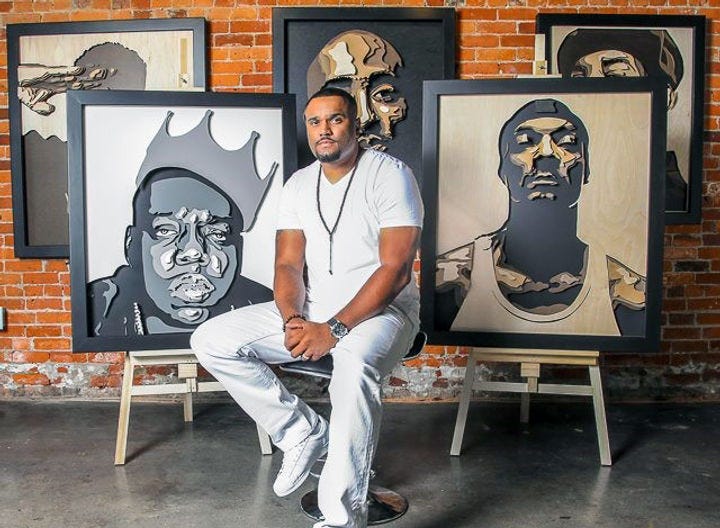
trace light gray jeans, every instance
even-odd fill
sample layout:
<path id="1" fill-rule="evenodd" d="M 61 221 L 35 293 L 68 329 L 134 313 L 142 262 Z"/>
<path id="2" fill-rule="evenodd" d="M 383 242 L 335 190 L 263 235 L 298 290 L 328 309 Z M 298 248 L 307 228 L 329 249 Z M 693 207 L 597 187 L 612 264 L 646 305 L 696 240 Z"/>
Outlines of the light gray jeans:
<path id="1" fill-rule="evenodd" d="M 378 438 L 381 418 L 381 381 L 409 349 L 419 325 L 393 306 L 383 312 L 357 325 L 332 351 L 334 366 L 329 391 L 332 408 L 329 431 L 329 451 L 320 479 L 318 493 L 319 507 L 326 519 L 315 524 L 314 528 L 365 528 L 367 524 L 366 496 L 371 465 Z M 201 363 L 223 386 L 248 415 L 265 429 L 278 449 L 286 451 L 306 438 L 318 422 L 317 413 L 296 396 L 290 393 L 267 365 L 294 361 L 285 347 L 281 317 L 273 301 L 237 309 L 206 321 L 191 336 L 191 346 Z"/>

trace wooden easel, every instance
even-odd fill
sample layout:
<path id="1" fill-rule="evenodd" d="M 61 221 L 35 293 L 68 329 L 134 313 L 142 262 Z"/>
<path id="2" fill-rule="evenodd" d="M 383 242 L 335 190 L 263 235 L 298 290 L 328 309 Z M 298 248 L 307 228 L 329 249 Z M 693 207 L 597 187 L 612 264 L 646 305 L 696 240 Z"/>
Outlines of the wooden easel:
<path id="1" fill-rule="evenodd" d="M 225 391 L 224 387 L 217 381 L 197 381 L 197 367 L 198 361 L 192 350 L 153 350 L 149 351 L 131 351 L 125 355 L 123 379 L 118 422 L 115 455 L 115 465 L 125 465 L 131 401 L 132 396 L 143 395 L 178 394 L 184 394 L 184 422 L 192 422 L 193 416 L 192 397 L 193 393 Z M 135 367 L 153 365 L 177 365 L 178 373 L 178 378 L 185 382 L 157 385 L 133 385 Z M 268 435 L 261 427 L 257 426 L 262 455 L 272 454 L 272 448 Z"/>
<path id="2" fill-rule="evenodd" d="M 592 396 L 593 402 L 600 460 L 603 467 L 612 465 L 601 378 L 598 364 L 599 352 L 578 350 L 535 350 L 513 349 L 474 348 L 469 355 L 463 390 L 461 396 L 450 454 L 458 457 L 460 453 L 472 390 L 479 390 L 495 392 L 516 392 L 521 394 L 521 421 L 527 424 L 529 417 L 529 399 L 531 393 L 580 396 Z M 551 384 L 539 383 L 540 373 L 540 366 L 545 364 L 587 366 L 589 370 L 590 385 L 574 384 Z M 475 381 L 475 369 L 478 361 L 489 362 L 507 362 L 520 364 L 521 377 L 526 378 L 526 382 L 511 382 Z"/>
<path id="3" fill-rule="evenodd" d="M 524 423 L 529 422 L 529 410 L 530 394 L 535 393 L 580 396 L 592 396 L 593 402 L 599 451 L 601 464 L 608 467 L 612 464 L 602 386 L 598 362 L 599 351 L 541 350 L 474 348 L 469 355 L 463 390 L 461 396 L 450 454 L 458 457 L 460 454 L 469 404 L 473 390 L 479 390 L 495 392 L 515 392 L 521 394 L 521 405 L 520 420 Z M 590 385 L 547 384 L 539 383 L 540 366 L 544 364 L 573 365 L 587 366 L 589 371 Z M 474 377 L 477 361 L 519 363 L 521 376 L 527 381 L 514 383 L 510 382 L 475 381 Z M 539 33 L 535 38 L 534 56 L 532 77 L 548 77 L 547 64 L 545 57 L 545 35 Z"/>

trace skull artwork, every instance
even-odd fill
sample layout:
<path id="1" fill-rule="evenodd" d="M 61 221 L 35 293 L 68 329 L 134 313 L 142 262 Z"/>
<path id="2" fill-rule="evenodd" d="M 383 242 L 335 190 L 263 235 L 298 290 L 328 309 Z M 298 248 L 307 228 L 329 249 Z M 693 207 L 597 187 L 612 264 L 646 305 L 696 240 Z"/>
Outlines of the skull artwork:
<path id="1" fill-rule="evenodd" d="M 402 66 L 402 59 L 394 47 L 387 41 L 375 34 L 360 30 L 351 30 L 337 35 L 322 48 L 308 69 L 307 76 L 308 96 L 327 86 L 335 86 L 346 90 L 353 96 L 357 104 L 360 136 L 359 141 L 364 148 L 383 150 L 387 148 L 381 141 L 392 139 L 394 124 L 404 119 L 406 114 L 405 98 L 396 96 L 393 84 L 379 80 L 380 75 L 395 75 L 395 71 L 398 66 Z M 379 123 L 379 134 L 371 133 L 369 129 L 374 123 Z"/>

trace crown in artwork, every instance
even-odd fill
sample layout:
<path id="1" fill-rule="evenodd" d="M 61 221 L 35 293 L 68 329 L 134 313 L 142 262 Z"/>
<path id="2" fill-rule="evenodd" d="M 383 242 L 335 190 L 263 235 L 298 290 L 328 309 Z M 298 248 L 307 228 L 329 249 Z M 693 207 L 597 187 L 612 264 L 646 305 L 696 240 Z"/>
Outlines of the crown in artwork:
<path id="1" fill-rule="evenodd" d="M 159 130 L 147 148 L 146 156 L 139 170 L 136 180 L 137 187 L 141 187 L 150 174 L 161 168 L 179 168 L 189 170 L 201 176 L 219 188 L 235 203 L 241 212 L 244 222 L 244 230 L 249 230 L 253 224 L 262 201 L 272 182 L 279 163 L 274 162 L 264 179 L 259 177 L 255 162 L 255 147 L 260 135 L 254 130 L 245 145 L 236 150 L 226 150 L 215 141 L 210 131 L 210 119 L 213 114 L 213 110 L 207 110 L 201 122 L 191 130 L 181 136 L 170 136 L 169 131 L 169 124 L 174 113 L 169 111 Z"/>

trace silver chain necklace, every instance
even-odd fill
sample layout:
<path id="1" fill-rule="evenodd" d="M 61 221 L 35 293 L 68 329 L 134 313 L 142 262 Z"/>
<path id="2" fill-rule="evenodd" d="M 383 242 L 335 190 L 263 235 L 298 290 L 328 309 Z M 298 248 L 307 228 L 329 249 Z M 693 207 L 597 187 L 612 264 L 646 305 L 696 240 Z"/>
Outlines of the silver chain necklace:
<path id="1" fill-rule="evenodd" d="M 339 211 L 331 230 L 323 216 L 320 203 L 320 185 L 322 173 L 322 164 L 319 169 L 316 188 L 316 201 L 318 213 L 322 223 L 328 235 L 329 245 L 329 274 L 333 275 L 333 239 L 341 217 L 349 190 L 359 163 L 360 154 L 359 153 L 349 179 L 347 186 L 344 192 Z"/>

